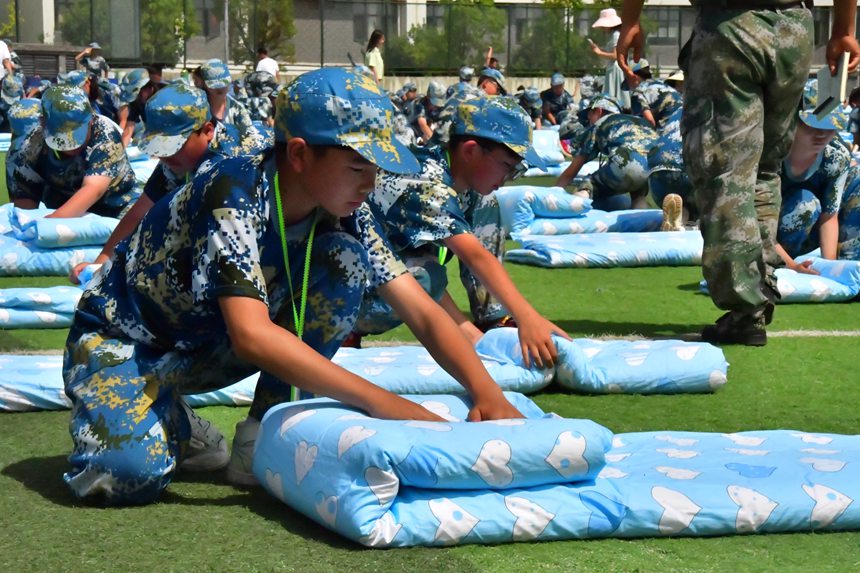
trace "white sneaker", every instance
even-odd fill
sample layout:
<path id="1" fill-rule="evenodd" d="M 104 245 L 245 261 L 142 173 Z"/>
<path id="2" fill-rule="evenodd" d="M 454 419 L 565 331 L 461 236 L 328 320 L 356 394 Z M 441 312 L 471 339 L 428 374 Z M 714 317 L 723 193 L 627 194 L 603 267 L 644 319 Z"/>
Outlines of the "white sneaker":
<path id="1" fill-rule="evenodd" d="M 231 484 L 243 486 L 255 486 L 259 484 L 252 471 L 254 450 L 256 439 L 260 426 L 260 422 L 254 418 L 248 417 L 236 424 L 236 430 L 233 442 L 232 451 L 227 469 L 227 479 Z"/>
<path id="2" fill-rule="evenodd" d="M 667 194 L 662 203 L 663 217 L 661 227 L 661 231 L 684 231 L 683 216 L 683 202 L 681 197 L 676 194 Z"/>
<path id="3" fill-rule="evenodd" d="M 179 403 L 187 415 L 191 428 L 191 437 L 185 452 L 185 456 L 179 466 L 182 470 L 196 472 L 209 472 L 219 470 L 225 467 L 229 461 L 226 439 L 213 423 L 196 414 L 182 398 Z"/>

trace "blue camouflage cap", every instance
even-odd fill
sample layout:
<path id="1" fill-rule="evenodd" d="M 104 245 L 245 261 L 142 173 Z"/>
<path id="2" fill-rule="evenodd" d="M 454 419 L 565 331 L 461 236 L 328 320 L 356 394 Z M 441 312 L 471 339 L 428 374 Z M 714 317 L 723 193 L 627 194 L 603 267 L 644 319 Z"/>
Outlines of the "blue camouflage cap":
<path id="1" fill-rule="evenodd" d="M 41 100 L 34 98 L 24 98 L 12 105 L 8 111 L 8 118 L 12 139 L 15 140 L 22 138 L 29 134 L 33 129 L 39 125 L 41 113 Z"/>
<path id="2" fill-rule="evenodd" d="M 592 99 L 589 105 L 589 110 L 594 109 L 602 109 L 610 113 L 621 113 L 621 105 L 613 98 L 604 94 Z"/>
<path id="3" fill-rule="evenodd" d="M 806 125 L 815 129 L 829 131 L 837 131 L 841 129 L 838 119 L 838 109 L 823 116 L 818 116 L 814 113 L 814 109 L 806 109 L 798 112 L 799 119 Z"/>
<path id="4" fill-rule="evenodd" d="M 58 151 L 70 151 L 80 148 L 87 142 L 90 125 L 94 115 L 86 94 L 79 88 L 66 85 L 59 85 L 49 88 L 44 92 L 41 102 L 44 125 L 45 142 L 51 148 Z"/>
<path id="5" fill-rule="evenodd" d="M 462 103 L 456 109 L 451 128 L 451 135 L 471 135 L 503 144 L 533 167 L 545 168 L 545 164 L 532 146 L 532 123 L 530 118 L 512 97 L 492 97 L 482 96 Z"/>
<path id="6" fill-rule="evenodd" d="M 58 74 L 57 79 L 59 85 L 68 85 L 80 88 L 82 89 L 89 76 L 86 71 L 78 70 L 75 70 Z"/>
<path id="7" fill-rule="evenodd" d="M 137 68 L 129 71 L 122 79 L 120 83 L 120 99 L 123 104 L 129 104 L 136 99 L 141 88 L 149 82 L 149 75 L 146 69 L 141 68 Z"/>
<path id="8" fill-rule="evenodd" d="M 811 78 L 806 81 L 804 86 L 802 100 L 803 109 L 814 108 L 818 103 L 818 80 L 815 78 Z"/>
<path id="9" fill-rule="evenodd" d="M 212 89 L 219 89 L 228 87 L 231 81 L 231 76 L 227 65 L 219 59 L 210 59 L 200 67 L 200 74 L 207 88 Z"/>
<path id="10" fill-rule="evenodd" d="M 205 92 L 198 88 L 180 83 L 168 85 L 157 92 L 146 102 L 146 132 L 138 147 L 145 153 L 154 157 L 169 157 L 177 153 L 185 143 L 191 133 L 201 128 L 212 117 Z"/>
<path id="11" fill-rule="evenodd" d="M 550 80 L 551 86 L 556 87 L 554 86 L 564 85 L 565 81 L 565 78 L 563 74 L 557 72 L 552 74 Z"/>
<path id="12" fill-rule="evenodd" d="M 505 80 L 504 76 L 499 70 L 492 68 L 487 67 L 482 70 L 479 77 L 478 83 L 480 84 L 483 79 L 487 78 L 491 79 L 498 84 L 502 95 L 506 95 Z"/>
<path id="13" fill-rule="evenodd" d="M 523 98 L 530 107 L 534 108 L 538 108 L 542 107 L 542 101 L 539 90 L 536 87 L 530 86 L 523 91 Z"/>
<path id="14" fill-rule="evenodd" d="M 434 80 L 429 82 L 429 83 L 426 95 L 429 101 L 433 106 L 440 107 L 444 106 L 446 102 L 446 88 L 439 82 Z"/>
<path id="15" fill-rule="evenodd" d="M 277 142 L 286 142 L 289 138 L 298 137 L 313 145 L 328 145 L 349 147 L 382 169 L 396 173 L 414 173 L 421 167 L 409 148 L 394 137 L 393 126 L 395 111 L 388 97 L 373 79 L 350 68 L 332 67 L 304 73 L 280 91 L 275 108 L 275 138 Z"/>
<path id="16" fill-rule="evenodd" d="M 474 74 L 474 69 L 470 66 L 462 66 L 459 70 L 458 76 L 460 80 L 468 82 L 473 78 Z"/>
<path id="17" fill-rule="evenodd" d="M 91 42 L 88 47 L 93 49 L 100 50 L 102 49 L 98 42 Z"/>
<path id="18" fill-rule="evenodd" d="M 0 82 L 0 98 L 4 102 L 10 105 L 19 100 L 24 94 L 23 84 L 18 77 L 8 73 Z"/>

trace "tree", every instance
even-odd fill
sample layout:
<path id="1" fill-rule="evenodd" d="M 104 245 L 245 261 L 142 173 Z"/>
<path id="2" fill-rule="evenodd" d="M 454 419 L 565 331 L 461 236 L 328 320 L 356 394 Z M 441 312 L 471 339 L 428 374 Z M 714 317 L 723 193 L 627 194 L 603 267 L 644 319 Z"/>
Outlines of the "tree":
<path id="1" fill-rule="evenodd" d="M 540 17 L 528 23 L 528 27 L 511 59 L 510 68 L 522 72 L 545 74 L 555 71 L 570 72 L 580 74 L 600 69 L 603 65 L 592 52 L 586 39 L 575 32 L 572 26 L 579 8 L 569 1 L 565 7 L 558 1 L 554 2 L 548 1 L 547 4 L 554 4 L 542 9 Z"/>
<path id="2" fill-rule="evenodd" d="M 386 57 L 389 68 L 401 70 L 451 71 L 465 64 L 482 66 L 486 48 L 492 44 L 496 53 L 504 53 L 503 43 L 506 24 L 505 10 L 495 7 L 493 0 L 440 0 L 439 4 L 447 6 L 444 25 L 438 28 L 434 26 L 414 26 L 405 37 L 388 38 L 386 44 Z"/>
<path id="3" fill-rule="evenodd" d="M 257 48 L 262 45 L 266 46 L 270 56 L 278 60 L 291 62 L 295 60 L 295 48 L 291 40 L 296 34 L 293 0 L 231 0 L 229 4 L 230 32 L 230 52 L 232 61 L 241 62 L 255 59 Z"/>
<path id="4" fill-rule="evenodd" d="M 16 30 L 16 0 L 8 2 L 7 9 L 7 15 L 5 19 L 5 23 L 0 24 L 0 38 L 9 38 L 13 37 Z"/>

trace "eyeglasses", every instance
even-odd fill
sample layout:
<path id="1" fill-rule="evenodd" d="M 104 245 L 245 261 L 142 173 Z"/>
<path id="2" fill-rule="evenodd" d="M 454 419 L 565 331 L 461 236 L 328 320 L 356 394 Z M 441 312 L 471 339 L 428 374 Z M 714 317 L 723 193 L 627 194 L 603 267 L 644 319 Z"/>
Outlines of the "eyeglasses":
<path id="1" fill-rule="evenodd" d="M 494 150 L 479 144 L 484 154 L 488 156 L 499 166 L 506 170 L 505 181 L 513 181 L 524 175 L 528 168 L 527 163 L 523 160 L 518 161 L 513 167 L 492 153 Z"/>

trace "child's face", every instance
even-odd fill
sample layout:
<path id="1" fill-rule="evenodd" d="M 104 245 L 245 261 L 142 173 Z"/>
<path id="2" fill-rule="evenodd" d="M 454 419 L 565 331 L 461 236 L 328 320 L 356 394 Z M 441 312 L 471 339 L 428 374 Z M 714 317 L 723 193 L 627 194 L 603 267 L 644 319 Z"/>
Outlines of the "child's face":
<path id="1" fill-rule="evenodd" d="M 798 121 L 795 136 L 795 148 L 802 150 L 806 152 L 818 154 L 825 148 L 835 135 L 837 131 L 817 129 L 807 125 L 801 121 Z"/>
<path id="2" fill-rule="evenodd" d="M 329 148 L 321 153 L 309 153 L 306 168 L 304 186 L 322 208 L 338 217 L 346 217 L 360 207 L 374 187 L 378 167 L 350 148 Z"/>
<path id="3" fill-rule="evenodd" d="M 172 156 L 159 158 L 172 172 L 178 176 L 182 176 L 195 171 L 201 159 L 208 149 L 214 130 L 214 128 L 211 123 L 207 123 L 199 130 L 191 133 L 182 148 Z"/>
<path id="4" fill-rule="evenodd" d="M 470 188 L 482 195 L 488 195 L 500 187 L 513 174 L 522 160 L 512 152 L 500 147 L 496 147 L 490 150 L 477 146 L 478 154 L 470 164 L 468 182 Z"/>

